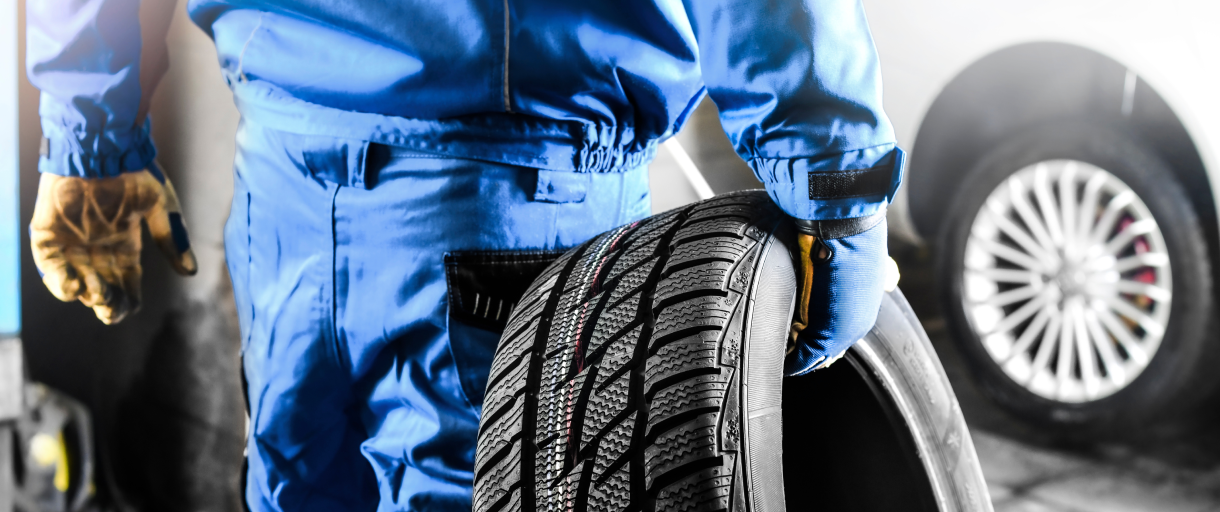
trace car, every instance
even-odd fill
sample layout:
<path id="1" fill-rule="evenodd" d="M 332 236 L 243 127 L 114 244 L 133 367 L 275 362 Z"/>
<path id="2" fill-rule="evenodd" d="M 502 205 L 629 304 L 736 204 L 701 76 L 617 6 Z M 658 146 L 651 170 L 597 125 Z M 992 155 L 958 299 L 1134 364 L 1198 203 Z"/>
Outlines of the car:
<path id="1" fill-rule="evenodd" d="M 1086 439 L 1175 433 L 1199 424 L 1219 385 L 1220 343 L 1216 343 L 1217 188 L 1220 184 L 1220 63 L 1220 3 L 1184 0 L 1159 2 L 1059 0 L 996 1 L 932 0 L 863 0 L 884 72 L 884 105 L 910 158 L 904 185 L 888 214 L 891 235 L 931 248 L 943 316 L 976 384 L 990 399 L 1026 423 L 1062 438 Z"/>

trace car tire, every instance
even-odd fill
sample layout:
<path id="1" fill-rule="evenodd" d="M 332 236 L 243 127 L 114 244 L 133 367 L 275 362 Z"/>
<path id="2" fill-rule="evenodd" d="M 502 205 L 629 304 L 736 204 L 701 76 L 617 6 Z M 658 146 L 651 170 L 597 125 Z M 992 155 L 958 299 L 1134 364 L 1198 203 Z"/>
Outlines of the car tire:
<path id="1" fill-rule="evenodd" d="M 990 510 L 990 505 L 975 452 L 954 396 L 931 347 L 899 293 L 886 297 L 877 327 L 838 364 L 803 377 L 784 379 L 781 370 L 796 291 L 792 257 L 787 245 L 789 222 L 761 190 L 723 195 L 612 230 L 561 256 L 537 278 L 513 311 L 494 358 L 483 408 L 475 465 L 474 510 L 478 512 L 557 510 L 606 511 L 777 511 L 806 509 L 810 503 L 849 503 L 852 510 Z"/>
<path id="2" fill-rule="evenodd" d="M 1196 422 L 1194 412 L 1214 397 L 1218 380 L 1212 370 L 1220 359 L 1220 347 L 1209 339 L 1215 325 L 1212 267 L 1204 230 L 1178 179 L 1162 159 L 1133 136 L 1103 125 L 1084 121 L 1063 121 L 1019 132 L 981 159 L 965 178 L 942 227 L 936 249 L 941 301 L 947 324 L 979 388 L 987 397 L 1034 429 L 1061 440 L 1131 439 L 1156 434 L 1175 435 Z M 1058 267 L 1046 262 L 1054 253 L 1034 235 L 1034 224 L 1050 225 L 1052 216 L 1061 226 Z M 1018 313 L 1035 299 L 994 307 L 1020 294 L 1000 295 L 1027 286 L 1047 298 L 1042 305 L 1025 310 L 1022 322 Z M 994 283 L 982 273 L 1013 279 L 1038 263 L 1042 282 Z M 1041 178 L 1048 204 L 1058 204 L 1057 214 L 1047 215 L 1036 189 Z M 1073 217 L 1092 226 L 1081 230 L 1061 220 L 1070 207 Z M 1041 249 L 1027 251 L 1011 230 L 1015 225 L 1025 236 L 1025 242 Z M 1044 255 L 1013 264 L 1013 248 L 1024 254 Z M 1017 197 L 1025 197 L 1029 217 L 1022 217 Z M 1141 264 L 1133 270 L 1122 270 L 1134 259 Z M 1145 290 L 1160 299 L 1127 291 Z M 1070 189 L 1074 207 L 1064 203 Z M 1041 228 L 1049 240 L 1051 228 Z"/>

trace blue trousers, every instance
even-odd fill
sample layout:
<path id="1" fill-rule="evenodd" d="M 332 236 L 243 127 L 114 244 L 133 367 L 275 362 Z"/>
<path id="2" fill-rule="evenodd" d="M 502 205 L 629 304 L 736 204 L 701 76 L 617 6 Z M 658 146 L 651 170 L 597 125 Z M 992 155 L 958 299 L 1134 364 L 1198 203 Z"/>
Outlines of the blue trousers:
<path id="1" fill-rule="evenodd" d="M 470 510 L 476 435 L 487 376 L 498 336 L 491 331 L 454 323 L 444 263 L 446 253 L 467 250 L 563 249 L 650 213 L 646 165 L 616 173 L 590 174 L 555 172 L 400 151 L 361 141 L 294 135 L 245 123 L 238 129 L 234 203 L 225 230 L 226 253 L 239 313 L 250 419 L 246 500 L 252 511 L 345 510 Z"/>

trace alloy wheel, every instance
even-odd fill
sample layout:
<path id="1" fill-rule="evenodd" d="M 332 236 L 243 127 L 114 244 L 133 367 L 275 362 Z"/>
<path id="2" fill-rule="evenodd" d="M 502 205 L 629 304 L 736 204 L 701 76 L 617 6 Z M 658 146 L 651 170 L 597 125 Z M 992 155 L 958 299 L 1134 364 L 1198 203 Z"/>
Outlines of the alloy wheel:
<path id="1" fill-rule="evenodd" d="M 962 299 L 967 318 L 990 356 L 1012 380 L 1034 394 L 1054 401 L 1080 403 L 1104 398 L 1126 387 L 1139 376 L 1155 355 L 1168 325 L 1172 292 L 1169 254 L 1160 227 L 1136 192 L 1112 174 L 1093 165 L 1075 160 L 1049 160 L 1020 169 L 996 187 L 976 214 L 965 246 Z"/>

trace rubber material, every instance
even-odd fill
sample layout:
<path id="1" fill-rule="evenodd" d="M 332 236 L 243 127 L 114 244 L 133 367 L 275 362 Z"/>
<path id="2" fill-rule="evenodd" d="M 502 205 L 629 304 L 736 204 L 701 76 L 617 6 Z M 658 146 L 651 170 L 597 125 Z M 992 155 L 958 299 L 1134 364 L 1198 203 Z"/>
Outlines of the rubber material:
<path id="1" fill-rule="evenodd" d="M 792 237 L 791 223 L 762 192 L 723 195 L 608 232 L 562 256 L 535 281 L 512 314 L 492 366 L 480 429 L 475 469 L 474 508 L 476 512 L 559 510 L 572 511 L 762 511 L 807 510 L 820 494 L 852 492 L 849 488 L 821 488 L 816 484 L 836 468 L 819 466 L 819 459 L 803 461 L 799 470 L 814 468 L 824 476 L 785 490 L 783 357 L 796 289 L 792 257 L 783 241 Z M 921 328 L 891 297 L 882 305 L 889 331 L 870 334 L 863 353 L 849 352 L 849 360 L 864 362 L 856 379 L 870 382 L 869 400 L 892 404 L 882 408 L 896 412 L 879 420 L 909 452 L 863 462 L 877 468 L 895 466 L 894 458 L 909 458 L 916 484 L 940 510 L 989 510 L 990 504 L 969 436 L 950 387 Z M 810 446 L 835 442 L 814 429 L 790 434 Z M 821 398 L 813 394 L 795 408 L 818 412 Z M 789 505 L 785 495 L 801 496 Z"/>
<path id="2" fill-rule="evenodd" d="M 921 467 L 931 489 L 936 506 L 930 510 L 985 512 L 993 509 L 977 454 L 954 391 L 927 335 L 901 291 L 895 290 L 884 297 L 876 324 L 870 333 L 850 349 L 845 358 L 873 389 L 874 396 L 890 418 L 889 425 L 899 437 L 910 440 L 914 454 L 911 462 Z M 859 506 L 858 497 L 854 510 L 895 510 L 895 507 L 871 508 Z M 894 463 L 891 457 L 882 457 L 872 464 Z M 910 504 L 904 504 L 901 510 L 915 510 Z M 874 484 L 880 487 L 888 487 L 888 482 Z"/>

